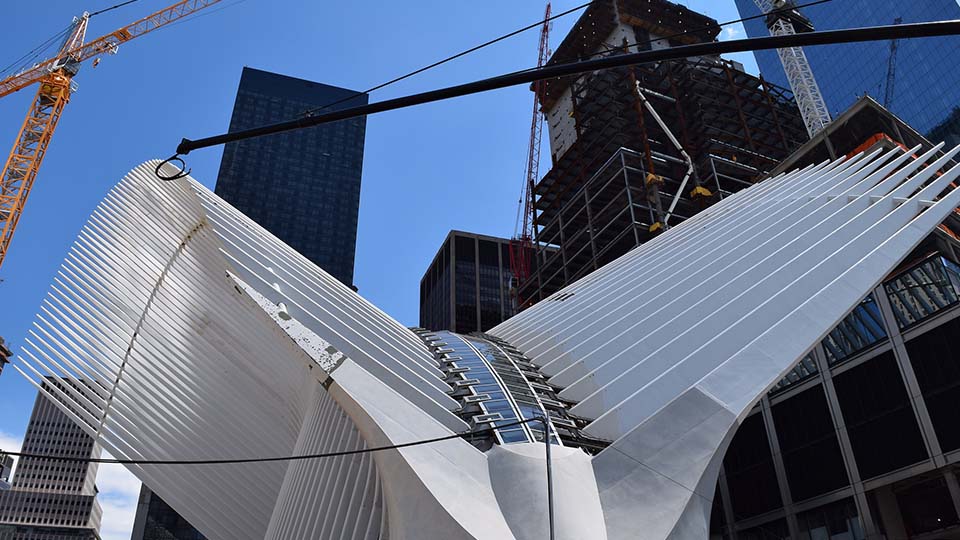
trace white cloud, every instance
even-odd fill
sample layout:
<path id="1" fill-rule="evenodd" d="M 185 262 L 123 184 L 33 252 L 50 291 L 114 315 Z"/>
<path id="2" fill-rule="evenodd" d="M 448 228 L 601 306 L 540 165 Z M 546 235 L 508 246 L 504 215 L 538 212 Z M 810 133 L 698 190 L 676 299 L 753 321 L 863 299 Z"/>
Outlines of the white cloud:
<path id="1" fill-rule="evenodd" d="M 129 540 L 131 537 L 137 505 L 137 498 L 128 499 L 106 496 L 101 492 L 99 499 L 103 511 L 103 515 L 100 533 L 102 540 Z"/>
<path id="2" fill-rule="evenodd" d="M 742 29 L 738 26 L 728 26 L 723 30 L 723 35 L 725 39 L 732 39 L 736 38 L 742 34 Z"/>
<path id="3" fill-rule="evenodd" d="M 97 478 L 97 485 L 99 489 L 98 499 L 103 510 L 103 518 L 100 532 L 102 540 L 128 540 L 131 536 L 137 505 L 141 482 L 122 465 L 112 464 L 102 464 L 99 468 Z M 104 452 L 103 458 L 111 458 L 109 454 Z"/>
<path id="4" fill-rule="evenodd" d="M 122 465 L 112 464 L 100 464 L 96 481 L 99 492 L 98 499 L 103 511 L 102 525 L 100 533 L 103 540 L 130 540 L 138 501 L 141 482 Z M 7 432 L 0 431 L 0 449 L 11 451 L 19 451 L 22 446 L 22 437 L 15 436 Z M 112 457 L 105 451 L 102 457 L 107 458 Z"/>
<path id="5" fill-rule="evenodd" d="M 0 431 L 0 449 L 12 452 L 19 452 L 22 446 L 22 437 L 16 436 L 4 431 Z M 14 463 L 16 463 L 16 458 L 14 458 Z"/>

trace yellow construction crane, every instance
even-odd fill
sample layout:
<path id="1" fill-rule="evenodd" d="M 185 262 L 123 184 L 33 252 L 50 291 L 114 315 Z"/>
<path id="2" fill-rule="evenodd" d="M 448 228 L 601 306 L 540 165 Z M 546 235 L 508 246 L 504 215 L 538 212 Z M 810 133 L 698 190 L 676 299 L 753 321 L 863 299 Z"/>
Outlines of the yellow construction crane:
<path id="1" fill-rule="evenodd" d="M 188 16 L 222 0 L 182 0 L 135 22 L 89 42 L 84 41 L 90 14 L 86 13 L 74 19 L 66 34 L 66 38 L 55 56 L 51 57 L 0 81 L 0 98 L 36 83 L 38 87 L 26 118 L 0 175 L 0 219 L 4 223 L 0 241 L 0 266 L 5 259 L 19 219 L 60 116 L 74 89 L 73 80 L 82 62 L 93 59 L 95 66 L 103 54 L 116 54 L 119 45 Z"/>

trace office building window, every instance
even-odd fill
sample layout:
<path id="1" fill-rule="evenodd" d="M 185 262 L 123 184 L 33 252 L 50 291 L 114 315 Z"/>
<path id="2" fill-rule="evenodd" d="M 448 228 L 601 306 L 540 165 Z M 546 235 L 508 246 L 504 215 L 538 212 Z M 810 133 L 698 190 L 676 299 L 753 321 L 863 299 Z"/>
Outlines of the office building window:
<path id="1" fill-rule="evenodd" d="M 800 540 L 862 540 L 866 537 L 861 526 L 856 506 L 852 498 L 849 498 L 801 513 L 797 518 L 800 535 Z"/>
<path id="2" fill-rule="evenodd" d="M 861 477 L 867 479 L 926 459 L 927 455 L 911 404 L 894 356 L 892 352 L 887 352 L 834 377 L 834 384 Z"/>
<path id="3" fill-rule="evenodd" d="M 762 514 L 781 507 L 782 503 L 771 451 L 762 415 L 753 413 L 740 425 L 724 459 L 724 469 L 732 503 L 734 518 L 738 520 Z"/>
<path id="4" fill-rule="evenodd" d="M 849 481 L 822 385 L 817 385 L 773 406 L 772 411 L 791 494 L 795 503 L 848 485 Z"/>
<path id="5" fill-rule="evenodd" d="M 957 340 L 960 335 L 960 319 L 955 319 L 905 342 L 906 348 L 918 380 L 921 392 L 942 450 L 946 452 L 960 448 L 960 429 L 958 429 L 958 404 L 960 404 L 960 344 Z"/>
<path id="6" fill-rule="evenodd" d="M 903 489 L 896 489 L 897 503 L 909 534 L 916 535 L 937 531 L 960 523 L 944 477 L 937 477 L 926 481 L 914 484 Z"/>

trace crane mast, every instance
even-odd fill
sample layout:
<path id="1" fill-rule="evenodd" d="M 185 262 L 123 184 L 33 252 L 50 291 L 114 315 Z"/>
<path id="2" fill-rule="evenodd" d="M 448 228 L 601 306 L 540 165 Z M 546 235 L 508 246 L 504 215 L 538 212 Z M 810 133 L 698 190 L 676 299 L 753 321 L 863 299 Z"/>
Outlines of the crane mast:
<path id="1" fill-rule="evenodd" d="M 831 122 L 831 117 L 804 52 L 801 46 L 777 49 L 778 54 L 808 133 L 811 138 Z M 797 33 L 795 22 L 808 27 L 804 29 L 810 32 L 809 22 L 793 8 L 793 0 L 753 0 L 763 13 L 767 14 L 766 25 L 771 35 L 776 36 L 792 35 Z"/>
<path id="2" fill-rule="evenodd" d="M 73 91 L 73 77 L 80 66 L 74 51 L 83 44 L 89 15 L 85 12 L 81 17 L 75 18 L 70 32 L 62 44 L 58 53 L 45 67 L 48 72 L 40 77 L 36 93 L 0 177 L 0 217 L 3 221 L 3 228 L 0 237 L 0 265 L 4 259 L 41 163 L 63 110 Z"/>
<path id="3" fill-rule="evenodd" d="M 890 49 L 886 79 L 884 99 L 883 104 L 885 108 L 889 108 L 892 103 L 894 95 L 896 76 L 896 62 L 898 47 L 898 39 L 892 39 L 890 45 Z M 894 26 L 902 23 L 902 17 L 896 17 L 893 22 Z"/>
<path id="4" fill-rule="evenodd" d="M 519 285 L 529 277 L 533 247 L 533 196 L 536 183 L 539 178 L 539 168 L 543 123 L 543 116 L 540 111 L 540 101 L 543 83 L 537 80 L 532 87 L 534 98 L 533 109 L 528 146 L 528 153 L 521 199 L 518 210 L 522 215 L 518 221 L 519 227 L 510 243 L 510 265 L 514 283 L 514 289 L 517 293 L 516 300 L 519 307 L 522 302 L 518 295 Z M 539 36 L 537 68 L 542 68 L 550 57 L 549 43 L 550 21 L 552 7 L 549 1 L 545 7 L 544 22 Z"/>
<path id="5" fill-rule="evenodd" d="M 28 197 L 61 115 L 75 88 L 74 78 L 83 61 L 116 52 L 119 45 L 220 1 L 216 0 L 182 0 L 116 31 L 86 43 L 84 41 L 90 16 L 87 12 L 74 19 L 72 27 L 56 55 L 0 81 L 0 98 L 37 83 L 37 89 L 23 124 L 0 174 L 0 219 L 3 223 L 0 238 L 0 266 L 5 259 Z"/>

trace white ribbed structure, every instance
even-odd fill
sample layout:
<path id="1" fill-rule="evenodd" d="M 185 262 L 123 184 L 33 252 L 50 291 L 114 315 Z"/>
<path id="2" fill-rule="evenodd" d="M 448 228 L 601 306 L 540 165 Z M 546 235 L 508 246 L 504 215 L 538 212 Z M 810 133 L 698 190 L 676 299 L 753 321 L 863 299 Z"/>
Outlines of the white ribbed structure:
<path id="1" fill-rule="evenodd" d="M 612 444 L 593 458 L 573 446 L 554 449 L 557 539 L 705 538 L 718 465 L 740 417 L 960 203 L 960 190 L 948 190 L 960 168 L 936 175 L 948 156 L 926 166 L 937 150 L 915 159 L 913 149 L 826 163 L 770 179 L 728 198 L 490 331 L 525 352 L 574 405 L 571 413 L 592 420 L 585 431 Z M 126 458 L 175 459 L 269 456 L 336 451 L 409 442 L 466 430 L 435 358 L 418 337 L 273 237 L 192 179 L 167 184 L 153 177 L 154 162 L 136 168 L 109 194 L 80 235 L 46 300 L 16 369 L 36 382 L 49 375 L 80 378 L 96 384 L 54 391 L 58 400 L 76 404 L 74 418 L 113 455 Z M 250 465 L 135 467 L 131 470 L 211 539 L 244 538 L 538 539 L 546 536 L 543 446 L 531 443 L 496 446 L 485 454 L 459 438 L 433 444 L 325 460 Z"/>

